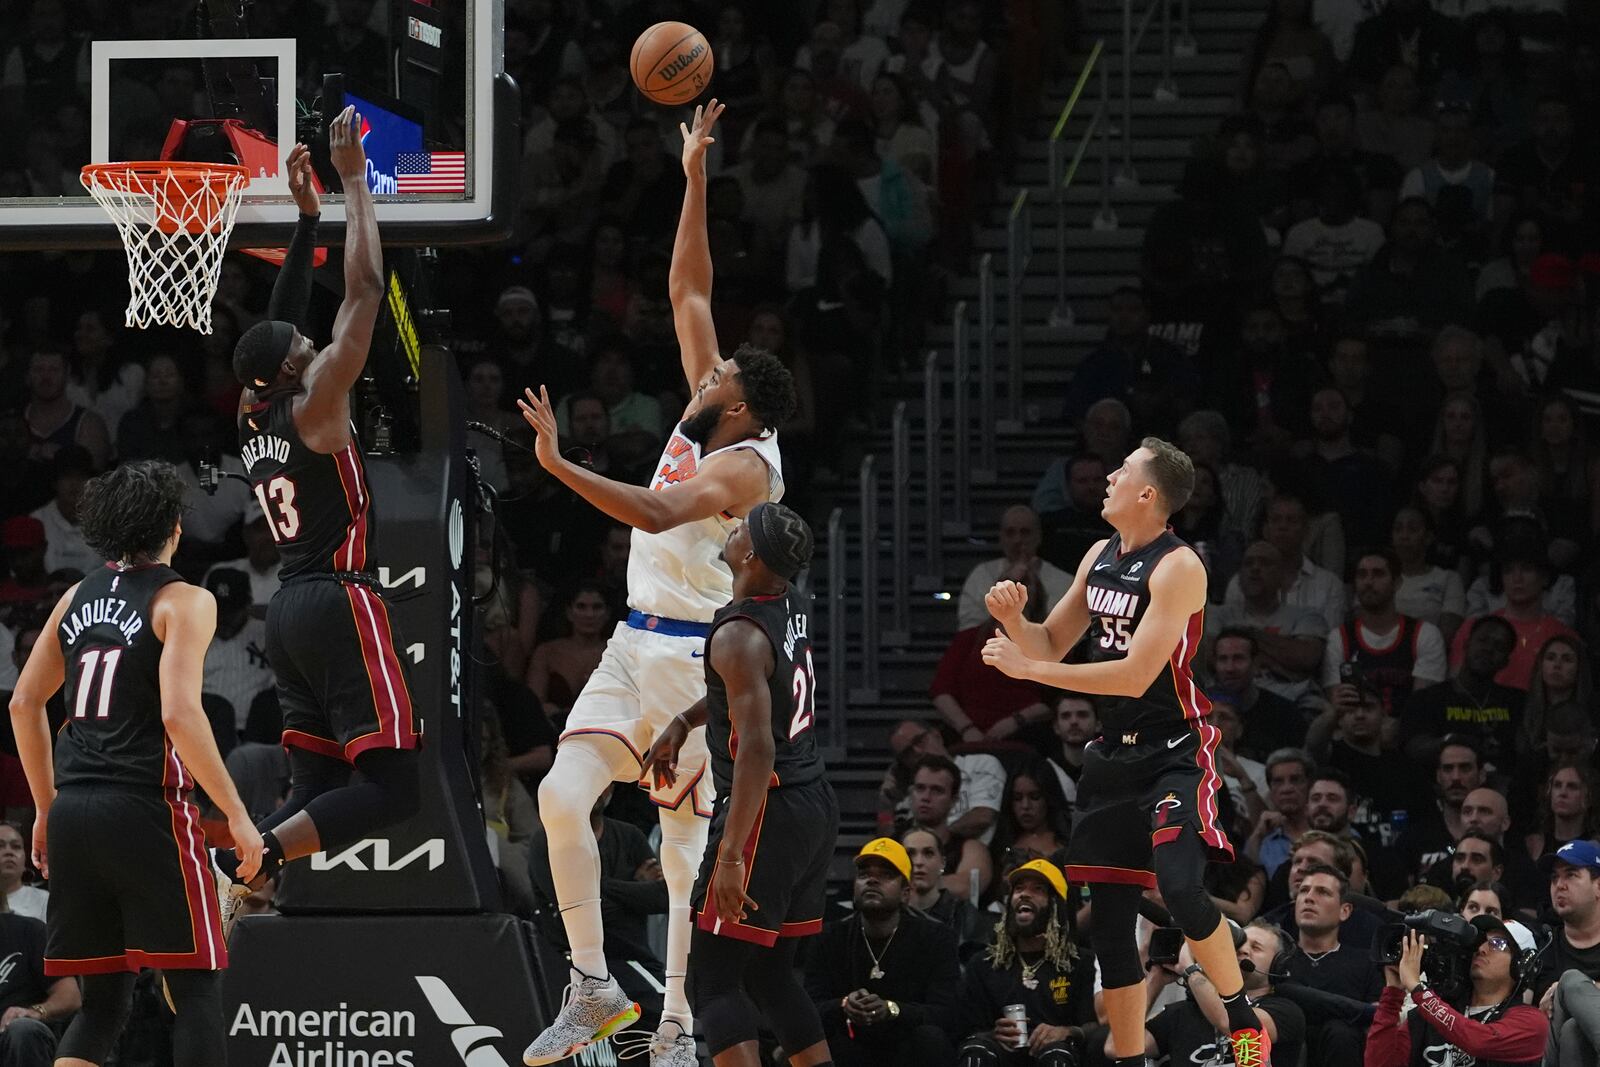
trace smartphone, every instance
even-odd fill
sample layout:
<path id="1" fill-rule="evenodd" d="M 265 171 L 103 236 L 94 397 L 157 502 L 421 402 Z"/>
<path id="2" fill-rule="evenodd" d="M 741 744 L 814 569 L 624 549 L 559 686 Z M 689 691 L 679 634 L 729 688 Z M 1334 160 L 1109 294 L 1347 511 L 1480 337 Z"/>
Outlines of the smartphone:
<path id="1" fill-rule="evenodd" d="M 1158 927 L 1152 931 L 1148 949 L 1148 963 L 1152 966 L 1162 965 L 1173 966 L 1177 964 L 1184 942 L 1184 933 L 1179 927 Z"/>

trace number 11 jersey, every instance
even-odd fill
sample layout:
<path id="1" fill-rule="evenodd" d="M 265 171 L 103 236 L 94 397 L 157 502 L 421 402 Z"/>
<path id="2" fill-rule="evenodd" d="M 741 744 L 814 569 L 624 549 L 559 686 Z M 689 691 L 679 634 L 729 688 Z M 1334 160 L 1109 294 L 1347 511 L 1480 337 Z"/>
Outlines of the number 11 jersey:
<path id="1" fill-rule="evenodd" d="M 280 555 L 280 580 L 311 573 L 369 572 L 376 552 L 375 519 L 363 461 L 352 425 L 350 442 L 335 454 L 316 453 L 304 443 L 293 421 L 293 394 L 243 408 L 239 420 L 241 458 Z"/>

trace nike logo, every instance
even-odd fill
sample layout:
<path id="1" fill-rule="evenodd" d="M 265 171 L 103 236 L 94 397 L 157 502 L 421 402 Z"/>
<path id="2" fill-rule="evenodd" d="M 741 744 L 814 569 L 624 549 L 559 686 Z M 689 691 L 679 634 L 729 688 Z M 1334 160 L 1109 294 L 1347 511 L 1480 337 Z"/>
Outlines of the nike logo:
<path id="1" fill-rule="evenodd" d="M 1094 567 L 1094 571 L 1099 571 L 1105 569 L 1111 565 L 1103 562 L 1098 564 Z"/>
<path id="2" fill-rule="evenodd" d="M 691 658 L 703 658 L 705 653 L 700 651 L 696 651 L 691 653 Z"/>
<path id="3" fill-rule="evenodd" d="M 1187 739 L 1186 735 L 1174 738 L 1166 742 L 1166 747 L 1172 749 L 1176 747 Z"/>

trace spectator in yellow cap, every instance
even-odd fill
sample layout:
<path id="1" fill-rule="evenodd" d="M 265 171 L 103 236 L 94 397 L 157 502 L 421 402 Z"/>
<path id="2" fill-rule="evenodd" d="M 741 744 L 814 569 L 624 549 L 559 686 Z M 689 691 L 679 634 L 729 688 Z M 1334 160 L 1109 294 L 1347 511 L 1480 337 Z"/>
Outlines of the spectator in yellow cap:
<path id="1" fill-rule="evenodd" d="M 1035 859 L 1012 870 L 1006 878 L 1010 888 L 1003 919 L 995 925 L 994 941 L 988 951 L 968 964 L 961 997 L 968 1035 L 958 1059 L 959 1067 L 1019 1067 L 1024 1064 L 1042 1067 L 1078 1067 L 1083 1047 L 1083 1025 L 1094 1022 L 1092 962 L 1072 944 L 1067 909 L 1068 883 L 1060 868 L 1046 859 Z M 1026 1013 L 1025 1025 L 1005 1013 L 1006 1006 L 1022 1004 Z"/>
<path id="2" fill-rule="evenodd" d="M 818 1007 L 834 1067 L 927 1067 L 952 1063 L 960 1013 L 956 1004 L 960 975 L 954 931 L 905 905 L 914 864 L 903 845 L 888 837 L 868 842 L 856 856 L 852 918 L 826 925 L 809 952 L 804 985 Z"/>

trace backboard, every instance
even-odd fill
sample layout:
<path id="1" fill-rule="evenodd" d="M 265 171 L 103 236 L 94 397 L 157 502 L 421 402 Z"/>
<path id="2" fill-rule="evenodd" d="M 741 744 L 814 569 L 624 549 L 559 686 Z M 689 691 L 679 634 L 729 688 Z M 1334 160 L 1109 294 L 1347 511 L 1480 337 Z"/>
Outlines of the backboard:
<path id="1" fill-rule="evenodd" d="M 267 247 L 285 244 L 297 215 L 280 165 L 296 139 L 311 145 L 323 187 L 320 243 L 340 243 L 345 209 L 326 155 L 325 119 L 349 101 L 362 115 L 369 176 L 385 244 L 450 245 L 497 239 L 511 226 L 519 145 L 517 89 L 502 72 L 503 0 L 302 0 L 297 4 L 236 0 L 200 0 L 192 5 L 133 0 L 114 27 L 69 26 L 65 0 L 37 0 L 24 39 L 0 59 L 0 113 L 12 115 L 27 166 L 9 172 L 0 166 L 0 248 L 116 248 L 120 243 L 108 218 L 77 183 L 78 170 L 89 162 L 184 159 L 243 163 L 252 173 L 230 246 Z"/>

